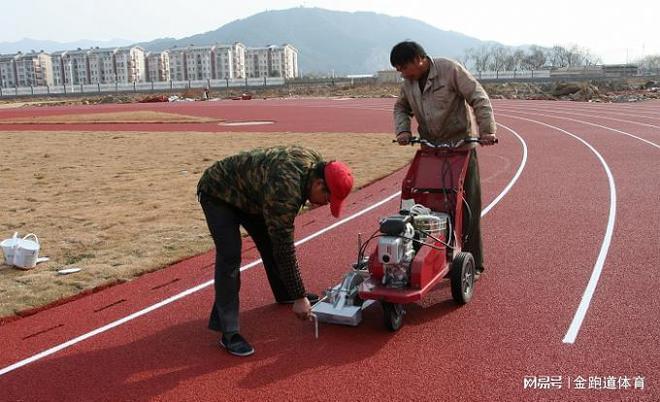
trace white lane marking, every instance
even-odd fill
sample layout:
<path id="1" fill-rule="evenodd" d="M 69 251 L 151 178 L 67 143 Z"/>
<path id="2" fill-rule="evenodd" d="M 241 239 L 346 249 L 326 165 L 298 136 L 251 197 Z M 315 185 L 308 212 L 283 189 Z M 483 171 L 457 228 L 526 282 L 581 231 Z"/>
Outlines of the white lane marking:
<path id="1" fill-rule="evenodd" d="M 521 144 L 523 149 L 523 156 L 519 167 L 516 173 L 512 179 L 502 192 L 485 208 L 482 210 L 481 217 L 485 216 L 509 191 L 513 186 L 518 179 L 522 172 L 526 164 L 528 151 L 527 149 L 527 145 L 521 136 L 517 132 L 510 128 L 502 124 L 496 123 L 500 126 L 508 130 L 515 135 Z"/>
<path id="2" fill-rule="evenodd" d="M 610 204 L 609 215 L 605 235 L 595 264 L 590 278 L 579 305 L 575 313 L 572 321 L 563 339 L 563 343 L 573 344 L 575 341 L 588 310 L 602 271 L 608 252 L 611 242 L 616 216 L 616 189 L 613 176 L 606 162 L 599 152 L 590 144 L 581 138 L 563 129 L 536 120 L 510 115 L 504 115 L 504 116 L 528 121 L 542 125 L 562 132 L 580 141 L 594 153 L 602 165 L 607 175 L 609 186 Z"/>
<path id="3" fill-rule="evenodd" d="M 660 145 L 621 130 L 581 120 L 567 117 L 563 117 L 554 115 L 549 115 L 537 112 L 527 112 L 519 111 L 507 110 L 508 113 L 515 113 L 542 116 L 556 119 L 567 120 L 605 129 L 629 136 L 636 139 L 646 143 L 659 149 L 660 149 Z"/>
<path id="4" fill-rule="evenodd" d="M 0 376 L 40 359 L 99 334 L 107 331 L 164 306 L 212 285 L 214 281 L 210 280 L 194 287 L 186 290 L 162 301 L 115 321 L 56 346 L 4 368 L 0 370 Z M 316 237 L 362 215 L 382 205 L 398 196 L 401 192 L 397 192 L 374 204 L 323 229 L 296 242 L 296 246 L 303 244 Z M 262 259 L 258 259 L 240 268 L 242 272 L 261 263 Z"/>
<path id="5" fill-rule="evenodd" d="M 628 117 L 641 117 L 655 120 L 659 120 L 660 118 L 657 113 L 652 113 L 656 116 L 650 116 L 644 113 L 648 111 L 639 107 L 635 107 L 626 109 L 618 108 L 609 108 L 603 107 L 608 104 L 596 104 L 592 103 L 588 104 L 584 104 L 580 102 L 571 102 L 566 105 L 559 104 L 555 102 L 552 102 L 545 105 L 546 106 L 553 106 L 552 110 L 568 110 L 563 107 L 567 107 L 569 111 L 588 113 L 606 113 L 612 115 L 618 115 Z M 507 107 L 530 106 L 529 102 L 525 103 L 513 104 L 510 103 L 506 105 Z M 537 104 L 534 102 L 536 106 L 545 106 L 541 104 Z M 593 105 L 590 107 L 586 105 Z"/>
<path id="6" fill-rule="evenodd" d="M 213 280 L 211 280 L 186 290 L 162 301 L 91 331 L 18 362 L 4 368 L 0 369 L 0 376 L 4 375 L 10 372 L 74 345 L 92 337 L 112 329 L 132 320 L 185 297 L 205 288 L 213 284 Z M 368 207 L 321 230 L 296 242 L 296 246 L 300 245 L 318 236 L 366 213 L 390 201 L 402 193 L 399 191 Z M 519 177 L 526 162 L 527 148 L 526 144 L 522 138 L 514 131 L 502 125 L 519 138 L 524 150 L 524 157 L 516 174 L 498 197 L 485 208 L 481 215 L 482 217 L 495 206 L 502 198 L 504 193 L 508 192 Z M 258 259 L 240 268 L 241 272 L 260 264 L 262 260 Z"/>
<path id="7" fill-rule="evenodd" d="M 655 125 L 631 120 L 621 119 L 600 115 L 596 118 L 610 120 L 632 124 L 651 128 L 660 129 L 660 126 Z M 585 113 L 576 113 L 554 108 L 546 108 L 540 110 L 536 108 L 526 108 L 526 110 L 531 110 L 544 112 L 551 112 L 556 113 L 573 115 L 589 117 L 595 117 Z M 518 110 L 510 110 L 509 108 L 508 112 L 514 112 Z"/>

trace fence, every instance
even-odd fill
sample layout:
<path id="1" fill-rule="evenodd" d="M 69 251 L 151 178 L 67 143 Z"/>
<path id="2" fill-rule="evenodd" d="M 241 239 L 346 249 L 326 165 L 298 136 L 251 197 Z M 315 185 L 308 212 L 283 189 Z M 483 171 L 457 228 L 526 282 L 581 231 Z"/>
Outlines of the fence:
<path id="1" fill-rule="evenodd" d="M 199 80 L 156 82 L 146 82 L 103 84 L 70 84 L 54 86 L 37 86 L 4 88 L 0 87 L 0 97 L 34 96 L 53 95 L 66 95 L 75 94 L 86 95 L 114 93 L 167 91 L 191 89 L 219 89 L 240 88 L 251 89 L 265 87 L 281 86 L 285 84 L 285 79 L 280 77 L 263 77 L 257 78 L 213 80 Z"/>

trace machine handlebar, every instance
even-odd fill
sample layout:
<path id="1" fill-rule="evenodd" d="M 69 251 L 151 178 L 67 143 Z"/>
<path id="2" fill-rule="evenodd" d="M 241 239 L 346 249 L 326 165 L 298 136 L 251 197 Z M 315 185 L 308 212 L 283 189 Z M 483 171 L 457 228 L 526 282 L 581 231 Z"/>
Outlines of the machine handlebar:
<path id="1" fill-rule="evenodd" d="M 492 142 L 489 141 L 485 141 L 475 137 L 467 137 L 454 142 L 448 142 L 437 144 L 435 144 L 425 139 L 418 137 L 412 137 L 409 141 L 409 145 L 419 144 L 424 145 L 431 148 L 442 149 L 456 149 L 462 146 L 470 143 L 489 144 Z M 499 142 L 496 137 L 492 144 L 496 144 Z M 392 140 L 393 144 L 399 142 L 395 139 L 396 140 Z"/>

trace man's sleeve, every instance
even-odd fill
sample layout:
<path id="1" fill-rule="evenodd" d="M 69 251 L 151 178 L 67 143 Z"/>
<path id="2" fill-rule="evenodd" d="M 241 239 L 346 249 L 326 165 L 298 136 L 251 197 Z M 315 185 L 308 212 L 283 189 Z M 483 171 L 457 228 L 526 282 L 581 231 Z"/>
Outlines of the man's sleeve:
<path id="1" fill-rule="evenodd" d="M 269 182 L 273 184 L 264 189 L 264 206 L 263 213 L 268 233 L 271 239 L 273 256 L 281 279 L 288 292 L 288 296 L 294 299 L 302 298 L 306 293 L 299 269 L 294 242 L 294 222 L 299 210 L 299 203 L 301 199 L 300 181 L 286 174 L 286 169 L 277 169 L 281 172 L 272 172 Z"/>
<path id="2" fill-rule="evenodd" d="M 479 135 L 495 134 L 496 130 L 496 126 L 491 103 L 489 98 L 486 92 L 479 82 L 464 67 L 458 63 L 453 63 L 453 73 L 454 83 L 458 91 L 465 98 L 469 105 L 473 108 L 479 129 Z"/>
<path id="3" fill-rule="evenodd" d="M 402 86 L 400 90 L 400 95 L 394 106 L 393 114 L 394 116 L 394 120 L 395 136 L 402 132 L 411 132 L 411 124 L 412 110 L 407 99 L 404 91 Z"/>

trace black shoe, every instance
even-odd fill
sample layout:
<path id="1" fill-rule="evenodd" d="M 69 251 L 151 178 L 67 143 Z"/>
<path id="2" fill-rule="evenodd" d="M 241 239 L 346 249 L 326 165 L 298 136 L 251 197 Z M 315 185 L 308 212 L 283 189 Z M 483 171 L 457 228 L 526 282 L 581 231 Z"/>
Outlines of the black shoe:
<path id="1" fill-rule="evenodd" d="M 229 340 L 223 335 L 220 340 L 220 345 L 226 349 L 228 353 L 238 356 L 248 356 L 254 354 L 254 348 L 238 333 L 234 333 Z"/>
<path id="2" fill-rule="evenodd" d="M 477 267 L 475 270 L 474 281 L 479 280 L 480 276 L 484 273 L 484 267 Z"/>
<path id="3" fill-rule="evenodd" d="M 315 294 L 311 293 L 306 293 L 305 297 L 309 300 L 310 304 L 314 304 L 319 301 L 319 296 Z M 282 304 L 292 304 L 296 301 L 292 299 L 293 300 L 277 300 L 277 303 Z"/>

